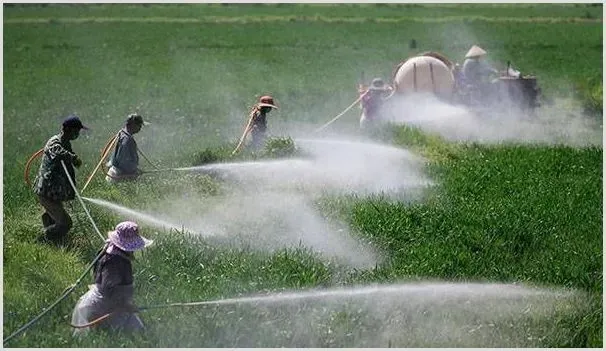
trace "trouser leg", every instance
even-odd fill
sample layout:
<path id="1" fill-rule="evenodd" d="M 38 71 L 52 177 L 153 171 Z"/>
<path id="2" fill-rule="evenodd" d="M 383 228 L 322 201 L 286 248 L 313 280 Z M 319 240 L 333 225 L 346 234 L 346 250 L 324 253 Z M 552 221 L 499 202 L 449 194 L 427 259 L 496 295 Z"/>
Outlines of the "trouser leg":
<path id="1" fill-rule="evenodd" d="M 251 133 L 252 139 L 251 145 L 254 150 L 258 150 L 262 148 L 263 148 L 265 140 L 265 133 L 263 132 L 256 132 L 254 131 Z"/>
<path id="2" fill-rule="evenodd" d="M 47 238 L 54 241 L 62 240 L 66 238 L 68 233 L 72 226 L 72 219 L 64 208 L 61 201 L 55 201 L 42 196 L 39 196 L 40 203 L 46 211 L 43 215 L 43 223 L 45 226 L 44 231 Z"/>
<path id="3" fill-rule="evenodd" d="M 50 215 L 46 212 L 42 214 L 42 221 L 44 228 L 48 227 L 53 224 L 55 224 L 55 222 Z"/>

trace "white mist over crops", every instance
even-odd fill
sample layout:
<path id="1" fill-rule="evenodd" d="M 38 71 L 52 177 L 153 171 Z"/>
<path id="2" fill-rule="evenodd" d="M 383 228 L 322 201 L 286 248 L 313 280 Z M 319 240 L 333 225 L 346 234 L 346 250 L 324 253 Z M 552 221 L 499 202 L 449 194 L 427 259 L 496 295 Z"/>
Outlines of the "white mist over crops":
<path id="1" fill-rule="evenodd" d="M 478 142 L 490 144 L 508 142 L 550 144 L 559 144 L 577 146 L 602 145 L 602 126 L 596 120 L 583 115 L 579 110 L 572 107 L 573 101 L 558 100 L 553 105 L 540 107 L 533 114 L 523 113 L 512 108 L 505 111 L 488 109 L 476 110 L 470 109 L 463 106 L 449 104 L 429 95 L 419 95 L 404 98 L 394 99 L 392 108 L 388 119 L 395 124 L 402 124 L 417 127 L 426 132 L 437 134 L 450 141 Z"/>
<path id="2" fill-rule="evenodd" d="M 223 315 L 224 328 L 211 328 L 208 335 L 202 338 L 202 344 L 241 347 L 253 345 L 260 347 L 325 347 L 335 338 L 342 347 L 531 347 L 537 345 L 551 332 L 550 327 L 556 329 L 555 324 L 548 322 L 560 314 L 583 308 L 583 295 L 575 291 L 562 289 L 540 289 L 516 285 L 485 283 L 463 283 L 422 282 L 414 283 L 293 291 L 198 302 L 177 309 L 205 324 L 207 316 L 217 314 Z"/>
<path id="3" fill-rule="evenodd" d="M 197 171 L 217 171 L 224 172 L 249 190 L 251 187 L 272 189 L 288 187 L 294 187 L 317 193 L 325 191 L 339 193 L 368 195 L 383 192 L 390 194 L 412 188 L 419 188 L 433 184 L 423 173 L 424 159 L 405 150 L 390 146 L 366 142 L 356 142 L 348 140 L 310 139 L 295 139 L 295 144 L 304 152 L 308 154 L 308 158 L 233 163 L 213 164 L 196 167 L 181 168 L 178 170 Z"/>
<path id="4" fill-rule="evenodd" d="M 204 166 L 179 168 L 183 172 L 213 172 L 221 174 L 229 184 L 229 190 L 224 196 L 211 198 L 196 198 L 177 194 L 147 208 L 140 208 L 137 219 L 157 227 L 183 228 L 192 234 L 211 238 L 215 242 L 269 251 L 290 247 L 304 246 L 325 257 L 356 268 L 370 268 L 382 261 L 381 256 L 371 244 L 363 242 L 352 233 L 347 224 L 334 219 L 325 218 L 317 209 L 316 202 L 320 197 L 329 194 L 340 196 L 380 194 L 390 196 L 409 196 L 415 191 L 419 192 L 434 183 L 423 173 L 424 159 L 405 150 L 381 144 L 346 140 L 310 139 L 296 139 L 295 143 L 306 156 L 301 159 L 292 159 L 210 164 Z M 95 200 L 97 204 L 125 213 L 125 208 Z"/>

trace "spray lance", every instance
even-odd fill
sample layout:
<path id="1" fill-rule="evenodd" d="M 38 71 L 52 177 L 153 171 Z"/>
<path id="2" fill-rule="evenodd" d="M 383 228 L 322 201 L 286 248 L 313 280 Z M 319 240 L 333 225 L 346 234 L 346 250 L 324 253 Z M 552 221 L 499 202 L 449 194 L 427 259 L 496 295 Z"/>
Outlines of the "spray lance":
<path id="1" fill-rule="evenodd" d="M 107 168 L 105 164 L 106 160 L 109 155 L 111 150 L 113 150 L 119 139 L 120 131 L 119 131 L 111 138 L 110 138 L 101 151 L 101 155 L 100 159 L 98 163 L 92 172 L 87 179 L 81 191 L 83 192 L 87 187 L 99 169 L 99 168 L 103 168 L 105 174 L 109 177 L 116 180 L 125 179 L 131 176 L 118 176 L 110 175 Z M 142 171 L 140 174 L 152 173 L 170 171 L 175 170 L 171 168 L 162 169 L 149 160 L 145 154 L 137 146 L 137 151 L 146 161 L 152 165 L 155 169 L 151 171 Z"/>
<path id="2" fill-rule="evenodd" d="M 252 126 L 254 121 L 255 115 L 258 109 L 257 105 L 254 105 L 249 114 L 249 119 L 246 126 L 245 127 L 242 135 L 236 147 L 232 152 L 232 156 L 238 153 L 243 145 L 245 140 L 248 135 L 252 130 Z"/>
<path id="3" fill-rule="evenodd" d="M 314 130 L 314 134 L 321 131 L 333 123 L 344 115 L 364 98 L 369 92 L 364 83 L 364 73 L 362 70 L 361 75 L 361 80 L 358 84 L 358 89 L 359 97 L 351 104 L 341 112 L 329 121 L 320 127 Z"/>

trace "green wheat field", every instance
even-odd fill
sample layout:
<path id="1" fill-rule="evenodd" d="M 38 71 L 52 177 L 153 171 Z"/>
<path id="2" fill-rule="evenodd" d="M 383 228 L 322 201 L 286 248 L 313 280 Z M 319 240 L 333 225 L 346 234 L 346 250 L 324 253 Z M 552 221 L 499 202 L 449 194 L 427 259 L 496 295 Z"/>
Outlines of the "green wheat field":
<path id="1" fill-rule="evenodd" d="M 262 212 L 252 191 L 240 202 L 231 200 L 240 179 L 193 172 L 148 173 L 134 183 L 108 185 L 99 172 L 82 195 L 162 218 L 169 209 L 200 224 L 208 235 L 193 235 L 186 229 L 161 228 L 139 220 L 143 235 L 156 240 L 153 246 L 135 255 L 135 303 L 144 306 L 316 290 L 399 284 L 410 287 L 427 282 L 512 284 L 577 292 L 573 301 L 563 300 L 548 306 L 537 300 L 523 313 L 496 317 L 508 307 L 497 299 L 459 300 L 444 298 L 427 304 L 429 296 L 382 301 L 386 306 L 376 307 L 381 297 L 356 301 L 309 299 L 302 302 L 216 305 L 150 309 L 141 313 L 147 332 L 133 335 L 95 332 L 82 339 L 73 338 L 69 321 L 76 301 L 93 281 L 90 273 L 65 300 L 25 331 L 4 343 L 4 347 L 575 347 L 603 347 L 603 283 L 602 144 L 563 139 L 554 142 L 453 140 L 410 124 L 389 124 L 375 133 L 362 135 L 358 130 L 359 110 L 353 110 L 329 127 L 331 132 L 358 136 L 366 142 L 381 143 L 423 157 L 422 171 L 435 185 L 394 199 L 382 192 L 369 194 L 320 192 L 314 198 L 301 200 L 282 188 L 282 179 L 273 180 L 266 212 Z M 602 126 L 603 9 L 601 4 L 452 4 L 174 4 L 32 5 L 4 4 L 3 89 L 3 332 L 5 338 L 50 306 L 84 271 L 102 244 L 79 201 L 66 204 L 74 222 L 68 245 L 60 248 L 38 243 L 41 209 L 24 179 L 25 162 L 54 134 L 65 116 L 76 112 L 90 129 L 71 144 L 84 163 L 75 175 L 79 190 L 98 163 L 101 149 L 122 125 L 128 113 L 139 111 L 151 124 L 135 137 L 147 157 L 163 168 L 190 167 L 203 163 L 260 161 L 283 157 L 279 149 L 300 146 L 298 140 L 334 117 L 357 98 L 357 83 L 378 76 L 388 80 L 396 64 L 423 51 L 437 51 L 461 63 L 470 45 L 480 44 L 495 63 L 511 62 L 525 74 L 535 74 L 547 102 L 537 113 L 553 117 L 554 125 L 578 112 L 601 142 Z M 329 234 L 309 223 L 327 223 L 349 234 L 340 245 L 354 239 L 381 253 L 381 259 L 359 267 L 321 254 L 303 240 L 280 245 L 281 233 L 306 229 L 328 247 Z M 268 123 L 277 148 L 231 155 L 245 125 L 249 109 L 263 93 L 273 95 L 281 109 L 271 112 Z M 129 216 L 85 201 L 102 235 Z M 284 206 L 294 204 L 306 210 L 290 214 Z M 251 244 L 238 241 L 247 235 L 255 237 Z M 455 286 L 443 296 L 452 296 L 461 289 Z M 142 158 L 141 168 L 152 169 Z M 32 180 L 39 163 L 33 162 Z"/>

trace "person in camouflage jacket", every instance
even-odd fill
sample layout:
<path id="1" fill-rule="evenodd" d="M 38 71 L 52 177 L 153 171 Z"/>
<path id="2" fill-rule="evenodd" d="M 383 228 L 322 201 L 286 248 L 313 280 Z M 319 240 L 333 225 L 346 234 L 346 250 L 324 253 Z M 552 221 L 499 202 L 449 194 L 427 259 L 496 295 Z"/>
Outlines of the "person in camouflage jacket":
<path id="1" fill-rule="evenodd" d="M 81 166 L 81 161 L 72 149 L 71 140 L 77 139 L 81 129 L 87 129 L 76 115 L 72 115 L 63 121 L 61 133 L 51 137 L 45 145 L 39 171 L 33 183 L 33 190 L 45 211 L 42 216 L 42 221 L 44 228 L 41 240 L 56 243 L 64 241 L 72 225 L 72 221 L 69 215 L 63 207 L 63 202 L 75 199 L 75 193 L 61 163 L 63 161 L 74 184 L 76 183 L 74 168 Z"/>

